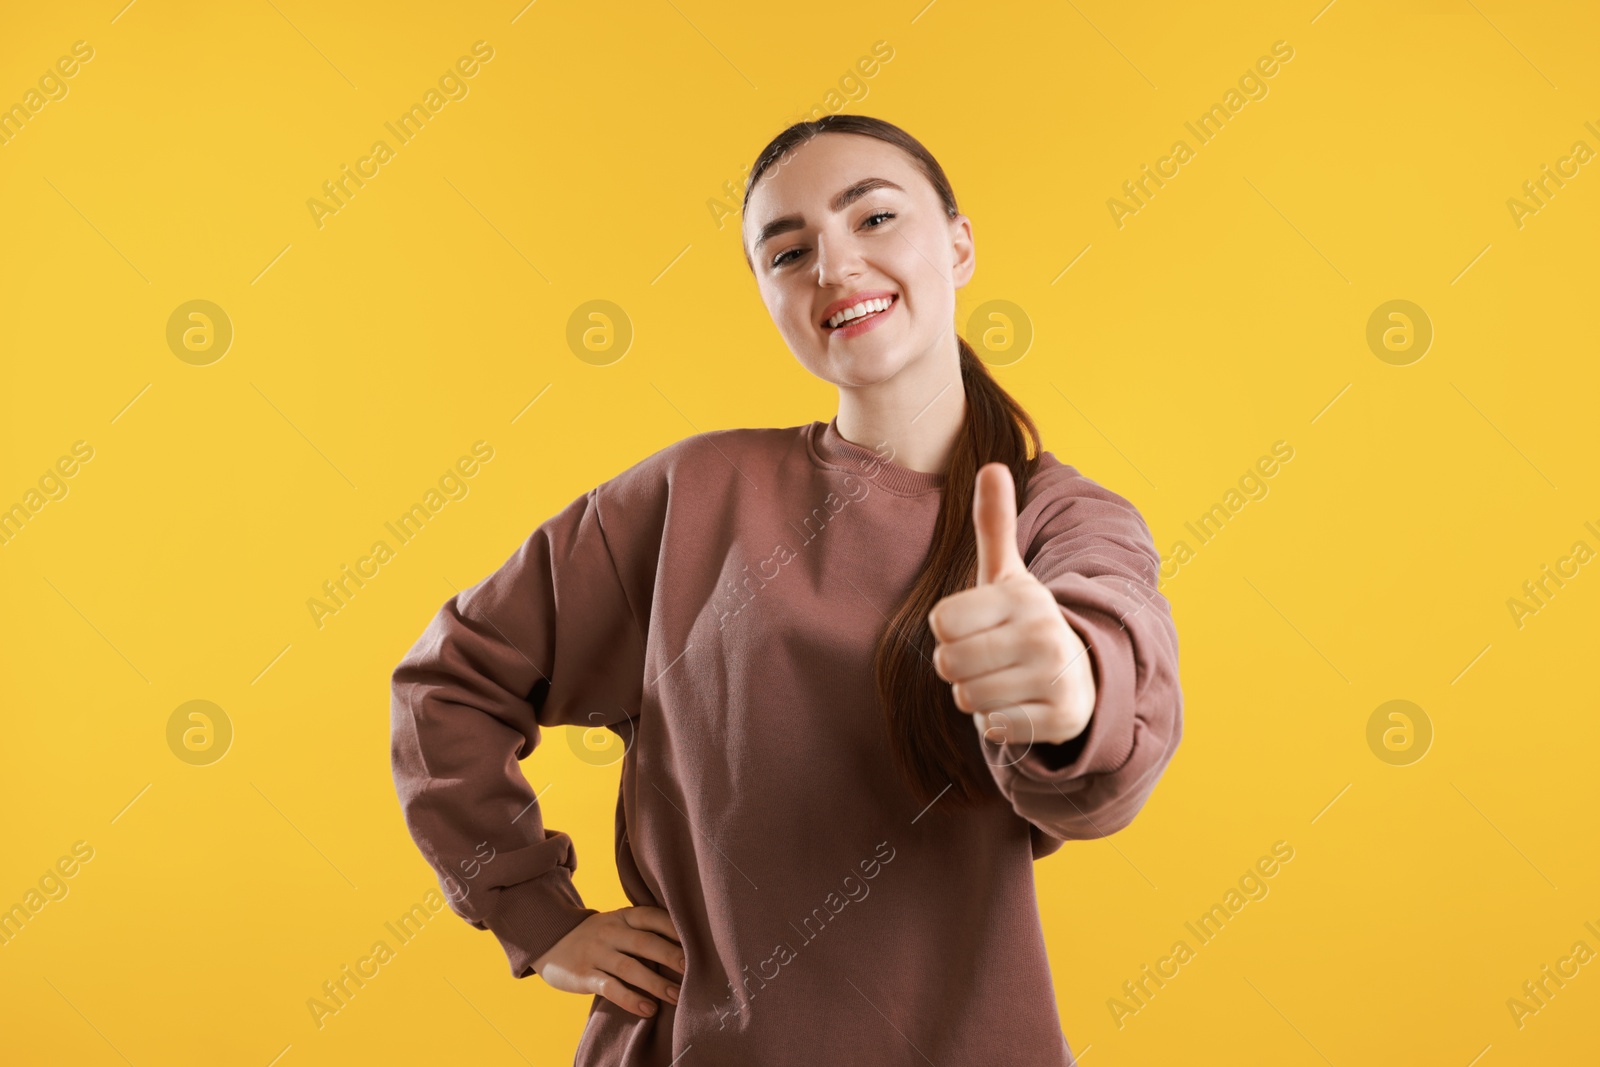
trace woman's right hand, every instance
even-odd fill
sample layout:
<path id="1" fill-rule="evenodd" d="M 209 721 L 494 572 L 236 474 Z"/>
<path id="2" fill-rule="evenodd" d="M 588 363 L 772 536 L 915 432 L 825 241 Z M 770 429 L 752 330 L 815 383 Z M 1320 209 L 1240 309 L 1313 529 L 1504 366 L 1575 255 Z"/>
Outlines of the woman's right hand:
<path id="1" fill-rule="evenodd" d="M 657 1011 L 657 1002 L 641 996 L 640 990 L 677 1004 L 685 961 L 681 941 L 665 909 L 649 906 L 632 906 L 589 916 L 542 955 L 531 966 L 551 986 L 571 993 L 600 995 L 632 1013 L 648 1017 Z M 651 970 L 640 959 L 653 960 L 676 972 L 678 981 Z"/>

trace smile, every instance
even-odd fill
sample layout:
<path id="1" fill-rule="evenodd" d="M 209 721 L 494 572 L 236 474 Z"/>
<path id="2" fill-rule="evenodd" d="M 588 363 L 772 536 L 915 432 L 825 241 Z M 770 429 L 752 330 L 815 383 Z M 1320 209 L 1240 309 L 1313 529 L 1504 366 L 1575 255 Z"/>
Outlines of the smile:
<path id="1" fill-rule="evenodd" d="M 823 324 L 823 331 L 843 337 L 853 337 L 872 329 L 888 316 L 898 304 L 899 298 L 896 293 L 886 298 L 864 301 L 862 305 L 864 312 L 833 325 Z"/>

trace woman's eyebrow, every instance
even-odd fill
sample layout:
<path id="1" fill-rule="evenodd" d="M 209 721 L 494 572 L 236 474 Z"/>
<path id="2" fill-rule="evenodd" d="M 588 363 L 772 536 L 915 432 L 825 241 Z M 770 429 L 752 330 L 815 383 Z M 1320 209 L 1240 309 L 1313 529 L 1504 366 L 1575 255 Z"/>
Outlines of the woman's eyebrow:
<path id="1" fill-rule="evenodd" d="M 884 178 L 869 177 L 856 182 L 837 193 L 829 204 L 831 210 L 836 213 L 842 211 L 852 203 L 871 192 L 881 188 L 893 189 L 904 193 L 904 188 Z M 795 214 L 772 220 L 763 227 L 753 248 L 758 252 L 768 239 L 804 226 L 804 218 Z"/>

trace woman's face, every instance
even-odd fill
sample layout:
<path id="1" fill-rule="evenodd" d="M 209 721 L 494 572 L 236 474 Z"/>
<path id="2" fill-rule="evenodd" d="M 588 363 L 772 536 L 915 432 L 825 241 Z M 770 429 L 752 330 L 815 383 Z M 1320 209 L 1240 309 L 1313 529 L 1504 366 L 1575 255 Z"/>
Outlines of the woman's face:
<path id="1" fill-rule="evenodd" d="M 908 156 L 893 145 L 865 135 L 828 132 L 802 144 L 761 176 L 743 218 L 743 234 L 764 304 L 792 353 L 812 374 L 840 386 L 869 386 L 889 379 L 926 356 L 939 359 L 955 356 L 955 290 L 965 285 L 975 269 L 970 223 L 965 215 L 949 218 L 931 184 Z M 893 300 L 888 309 L 835 326 L 827 320 L 833 313 L 857 303 L 862 296 Z"/>

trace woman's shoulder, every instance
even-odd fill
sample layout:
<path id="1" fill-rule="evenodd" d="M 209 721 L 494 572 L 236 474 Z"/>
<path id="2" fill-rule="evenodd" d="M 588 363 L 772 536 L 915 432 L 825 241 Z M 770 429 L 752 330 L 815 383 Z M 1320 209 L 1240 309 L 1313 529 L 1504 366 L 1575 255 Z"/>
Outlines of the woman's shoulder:
<path id="1" fill-rule="evenodd" d="M 1094 519 L 1116 514 L 1128 515 L 1144 524 L 1143 518 L 1137 507 L 1129 498 L 1081 472 L 1074 466 L 1061 460 L 1051 451 L 1043 450 L 1028 481 L 1019 513 L 1019 521 L 1030 517 L 1036 526 L 1058 523 L 1065 515 L 1075 514 L 1081 519 Z"/>
<path id="2" fill-rule="evenodd" d="M 741 471 L 751 464 L 760 468 L 791 453 L 797 444 L 802 446 L 813 423 L 786 427 L 737 427 L 700 431 L 674 441 L 651 453 L 602 483 L 604 494 L 613 497 L 667 496 L 675 491 L 707 488 L 741 476 Z"/>

